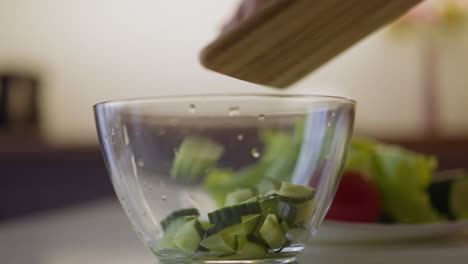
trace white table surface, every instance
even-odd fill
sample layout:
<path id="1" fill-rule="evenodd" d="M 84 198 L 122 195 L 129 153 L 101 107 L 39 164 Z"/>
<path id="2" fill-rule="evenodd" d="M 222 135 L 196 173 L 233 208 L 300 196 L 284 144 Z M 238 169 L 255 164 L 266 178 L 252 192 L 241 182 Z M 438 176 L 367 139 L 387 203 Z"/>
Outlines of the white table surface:
<path id="1" fill-rule="evenodd" d="M 85 263 L 114 264 L 145 264 L 158 263 L 155 257 L 143 245 L 138 239 L 119 205 L 113 200 L 104 200 L 80 206 L 0 223 L 0 264 L 81 264 Z M 418 242 L 375 244 L 312 244 L 301 258 L 300 263 L 357 263 L 361 264 L 370 263 L 409 263 L 413 264 L 418 263 L 468 263 L 468 233 L 462 233 L 454 237 Z"/>

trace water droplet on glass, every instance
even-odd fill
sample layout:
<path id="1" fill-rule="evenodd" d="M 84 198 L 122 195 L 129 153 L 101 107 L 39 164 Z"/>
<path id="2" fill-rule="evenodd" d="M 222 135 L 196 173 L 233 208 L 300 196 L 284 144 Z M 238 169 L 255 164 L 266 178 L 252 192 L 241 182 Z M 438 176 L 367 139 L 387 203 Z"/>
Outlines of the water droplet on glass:
<path id="1" fill-rule="evenodd" d="M 138 159 L 138 166 L 140 167 L 144 167 L 144 161 L 140 159 L 139 161 Z"/>
<path id="2" fill-rule="evenodd" d="M 167 196 L 166 195 L 162 195 L 161 197 L 162 201 L 167 201 Z"/>
<path id="3" fill-rule="evenodd" d="M 244 137 L 244 135 L 242 134 L 238 134 L 237 137 L 238 142 L 239 141 L 243 141 Z"/>
<path id="4" fill-rule="evenodd" d="M 230 107 L 229 110 L 229 116 L 239 116 L 240 114 L 240 108 L 238 107 Z"/>
<path id="5" fill-rule="evenodd" d="M 125 203 L 125 198 L 122 196 L 120 196 L 121 201 L 124 203 Z"/>
<path id="6" fill-rule="evenodd" d="M 256 148 L 253 148 L 251 151 L 252 156 L 255 158 L 259 158 L 261 154 L 260 154 Z"/>
<path id="7" fill-rule="evenodd" d="M 326 126 L 331 127 L 332 123 L 331 125 L 331 122 L 328 122 L 328 125 Z"/>
<path id="8" fill-rule="evenodd" d="M 260 121 L 264 121 L 265 120 L 265 116 L 262 114 L 261 113 L 258 117 L 259 122 Z"/>
<path id="9" fill-rule="evenodd" d="M 334 117 L 335 117 L 336 113 L 334 112 L 332 112 L 331 116 Z"/>
<path id="10" fill-rule="evenodd" d="M 195 104 L 190 104 L 189 109 L 190 113 L 194 114 L 195 112 L 196 114 L 196 108 Z"/>
<path id="11" fill-rule="evenodd" d="M 114 137 L 115 133 L 115 129 L 113 127 L 111 130 L 111 133 Z"/>

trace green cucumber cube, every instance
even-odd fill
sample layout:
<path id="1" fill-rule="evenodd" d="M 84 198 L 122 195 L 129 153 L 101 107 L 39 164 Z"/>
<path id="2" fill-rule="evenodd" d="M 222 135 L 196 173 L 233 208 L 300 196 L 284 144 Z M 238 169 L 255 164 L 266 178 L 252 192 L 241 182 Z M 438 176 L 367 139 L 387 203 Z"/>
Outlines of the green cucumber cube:
<path id="1" fill-rule="evenodd" d="M 287 182 L 283 182 L 280 189 L 279 194 L 281 196 L 299 199 L 309 200 L 313 198 L 315 194 L 315 189 L 310 187 L 299 185 L 292 184 Z"/>
<path id="2" fill-rule="evenodd" d="M 201 242 L 200 245 L 209 250 L 213 252 L 218 252 L 224 254 L 222 255 L 227 255 L 234 254 L 236 251 L 236 236 L 234 235 L 224 235 L 220 233 L 204 238 Z"/>
<path id="3" fill-rule="evenodd" d="M 255 195 L 254 191 L 250 188 L 243 188 L 245 189 L 240 189 L 230 193 L 226 196 L 225 205 L 226 206 L 230 206 L 234 205 L 239 204 L 253 197 L 255 197 Z"/>
<path id="4" fill-rule="evenodd" d="M 296 215 L 294 220 L 294 224 L 298 224 L 304 222 L 305 222 L 311 218 L 314 212 L 315 208 L 315 199 L 314 201 L 313 199 L 306 202 L 299 204 L 294 205 L 294 206 L 297 210 L 296 211 Z"/>
<path id="5" fill-rule="evenodd" d="M 268 214 L 263 223 L 259 231 L 260 236 L 270 248 L 275 249 L 283 247 L 287 241 L 286 237 L 283 232 L 281 227 L 275 215 L 273 214 Z"/>
<path id="6" fill-rule="evenodd" d="M 219 144 L 209 139 L 197 137 L 186 137 L 180 146 L 176 154 L 171 171 L 171 177 L 177 179 L 187 182 L 196 182 L 200 177 L 205 175 L 209 170 L 215 167 L 216 163 L 220 158 L 223 153 L 223 147 Z"/>
<path id="7" fill-rule="evenodd" d="M 266 256 L 267 252 L 267 250 L 261 245 L 257 243 L 248 240 L 247 237 L 243 236 L 239 236 L 237 241 L 238 247 L 236 254 L 233 255 L 228 258 L 233 259 L 256 259 L 261 258 Z"/>
<path id="8" fill-rule="evenodd" d="M 278 210 L 279 201 L 280 201 L 278 197 L 269 197 L 260 201 L 260 206 L 262 214 L 266 216 L 266 215 L 271 214 L 277 214 Z"/>
<path id="9" fill-rule="evenodd" d="M 253 233 L 256 229 L 260 221 L 262 215 L 261 214 L 257 214 L 255 215 L 251 215 L 243 216 L 241 217 L 242 221 L 242 230 L 244 235 L 247 235 Z"/>
<path id="10" fill-rule="evenodd" d="M 156 242 L 155 246 L 153 247 L 152 251 L 156 253 L 161 250 L 168 249 L 179 249 L 173 241 L 173 237 L 171 236 L 166 235 Z"/>
<path id="11" fill-rule="evenodd" d="M 284 234 L 286 234 L 290 229 L 287 223 L 285 222 L 287 221 L 282 221 L 280 225 Z"/>
<path id="12" fill-rule="evenodd" d="M 174 244 L 182 250 L 195 252 L 198 248 L 204 234 L 203 228 L 198 220 L 194 219 L 186 223 L 177 230 L 173 240 Z"/>
<path id="13" fill-rule="evenodd" d="M 168 223 L 168 224 L 165 230 L 165 234 L 170 236 L 174 236 L 179 229 L 185 224 L 195 219 L 195 217 L 179 217 Z"/>

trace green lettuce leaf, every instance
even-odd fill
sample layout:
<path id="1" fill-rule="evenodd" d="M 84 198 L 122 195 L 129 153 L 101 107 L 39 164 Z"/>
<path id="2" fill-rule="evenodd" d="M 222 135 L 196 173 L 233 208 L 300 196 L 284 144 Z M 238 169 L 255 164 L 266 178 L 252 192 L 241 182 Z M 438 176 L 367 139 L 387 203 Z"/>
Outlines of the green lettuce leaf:
<path id="1" fill-rule="evenodd" d="M 357 170 L 369 176 L 379 189 L 383 200 L 384 208 L 385 212 L 391 216 L 396 222 L 403 223 L 424 223 L 437 222 L 445 219 L 432 207 L 429 195 L 426 190 L 432 178 L 433 173 L 437 166 L 437 162 L 434 157 L 412 152 L 396 146 L 379 143 L 375 141 L 360 139 L 353 139 L 349 150 L 346 170 Z"/>

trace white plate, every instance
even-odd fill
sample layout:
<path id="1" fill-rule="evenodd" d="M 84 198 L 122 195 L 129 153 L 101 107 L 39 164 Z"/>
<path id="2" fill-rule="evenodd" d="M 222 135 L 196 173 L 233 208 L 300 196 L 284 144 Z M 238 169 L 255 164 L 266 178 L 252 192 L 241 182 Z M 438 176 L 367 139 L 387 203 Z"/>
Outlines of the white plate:
<path id="1" fill-rule="evenodd" d="M 468 231 L 468 221 L 461 221 L 430 224 L 393 224 L 355 223 L 335 221 L 330 221 L 326 220 L 322 224 L 313 240 L 317 241 L 338 242 L 378 241 L 409 240 L 420 239 L 450 235 L 459 232 Z"/>

